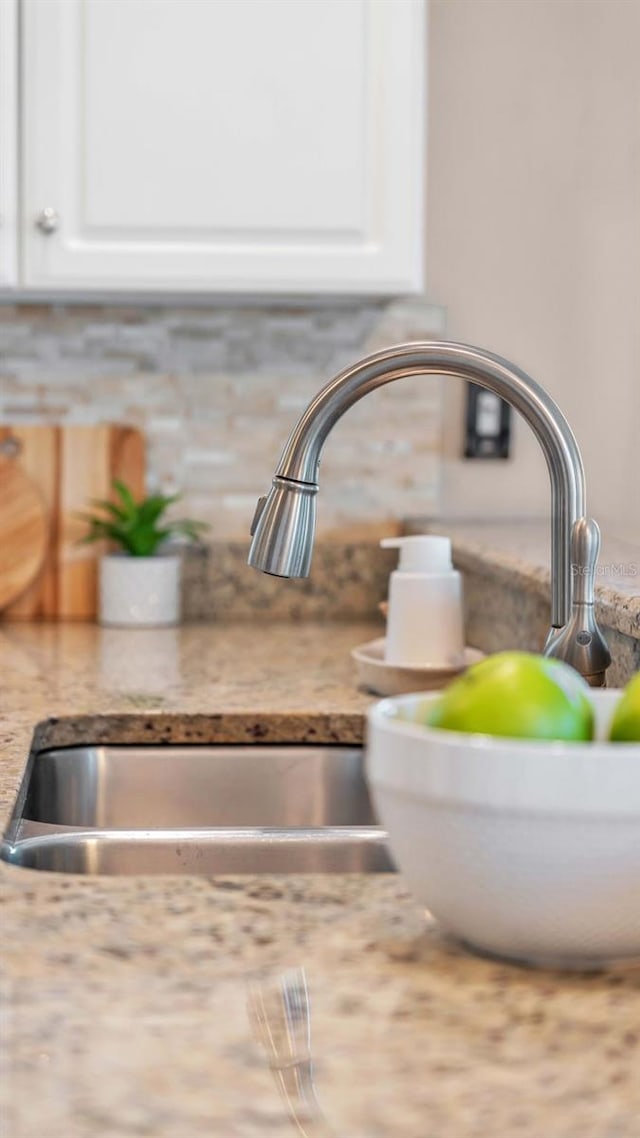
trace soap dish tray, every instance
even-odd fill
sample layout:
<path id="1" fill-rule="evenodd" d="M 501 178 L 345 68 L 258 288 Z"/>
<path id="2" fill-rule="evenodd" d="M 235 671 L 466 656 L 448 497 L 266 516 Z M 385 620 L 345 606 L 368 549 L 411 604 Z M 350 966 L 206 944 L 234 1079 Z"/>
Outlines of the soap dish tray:
<path id="1" fill-rule="evenodd" d="M 385 659 L 385 638 L 383 637 L 353 648 L 351 654 L 355 663 L 360 684 L 376 695 L 389 696 L 421 691 L 436 690 L 442 688 L 452 679 L 483 658 L 485 654 L 477 649 L 469 647 L 464 648 L 462 660 L 458 664 L 452 665 L 417 666 L 413 665 L 403 666 L 388 663 Z"/>

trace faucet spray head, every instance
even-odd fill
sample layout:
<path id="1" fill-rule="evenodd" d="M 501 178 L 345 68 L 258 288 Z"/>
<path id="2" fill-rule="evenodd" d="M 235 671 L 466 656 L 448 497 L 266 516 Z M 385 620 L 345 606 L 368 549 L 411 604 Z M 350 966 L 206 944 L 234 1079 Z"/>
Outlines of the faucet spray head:
<path id="1" fill-rule="evenodd" d="M 251 527 L 252 541 L 248 561 L 249 565 L 271 575 L 289 578 L 309 577 L 315 532 L 317 485 L 275 476 L 269 494 L 259 498 Z"/>

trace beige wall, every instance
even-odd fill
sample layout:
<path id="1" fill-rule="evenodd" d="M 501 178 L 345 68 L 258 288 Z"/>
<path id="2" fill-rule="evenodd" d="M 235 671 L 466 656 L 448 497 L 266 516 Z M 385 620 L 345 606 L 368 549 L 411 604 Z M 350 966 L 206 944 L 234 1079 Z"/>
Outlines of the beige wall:
<path id="1" fill-rule="evenodd" d="M 619 533 L 640 534 L 640 0 L 430 0 L 429 153 L 427 267 L 429 296 L 448 308 L 448 336 L 493 349 L 522 366 L 549 390 L 573 425 L 586 464 L 589 511 Z M 448 385 L 442 510 L 455 515 L 540 515 L 548 509 L 548 483 L 544 463 L 524 422 L 517 422 L 513 462 L 488 464 L 459 461 L 462 384 Z"/>

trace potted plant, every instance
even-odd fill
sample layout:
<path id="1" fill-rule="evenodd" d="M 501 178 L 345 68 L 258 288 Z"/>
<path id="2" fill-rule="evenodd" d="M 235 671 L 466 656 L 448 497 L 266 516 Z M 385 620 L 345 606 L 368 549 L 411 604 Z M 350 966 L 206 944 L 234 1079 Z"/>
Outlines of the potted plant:
<path id="1" fill-rule="evenodd" d="M 170 538 L 179 535 L 197 542 L 207 526 L 189 519 L 167 520 L 164 515 L 169 506 L 178 500 L 179 495 L 151 495 L 136 501 L 129 488 L 122 481 L 114 480 L 113 485 L 117 500 L 98 499 L 93 501 L 96 511 L 82 515 L 90 529 L 81 542 L 89 543 L 106 539 L 120 548 L 99 558 L 99 620 L 101 624 L 111 626 L 153 626 L 178 624 L 180 617 L 180 593 L 181 557 L 177 551 L 166 545 Z"/>

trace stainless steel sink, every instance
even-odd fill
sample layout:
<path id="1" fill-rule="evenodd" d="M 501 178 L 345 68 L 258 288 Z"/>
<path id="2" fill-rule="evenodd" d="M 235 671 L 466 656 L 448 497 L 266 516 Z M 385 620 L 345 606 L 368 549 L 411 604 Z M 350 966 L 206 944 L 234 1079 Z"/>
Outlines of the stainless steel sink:
<path id="1" fill-rule="evenodd" d="M 196 874 L 346 872 L 382 872 L 394 869 L 386 848 L 386 834 L 376 823 L 363 774 L 361 748 L 330 745 L 219 745 L 205 746 L 90 746 L 41 751 L 31 757 L 0 854 L 4 860 L 30 868 L 82 874 L 132 874 L 165 873 Z"/>

